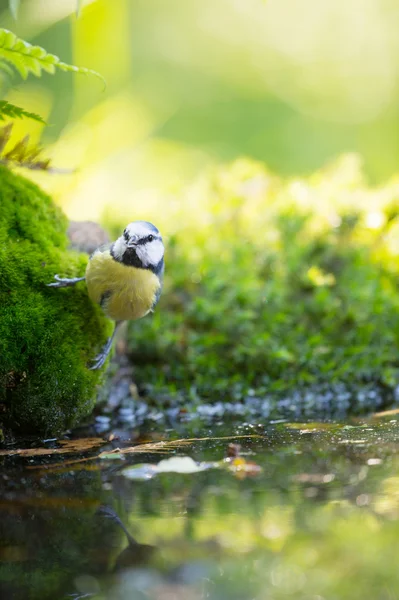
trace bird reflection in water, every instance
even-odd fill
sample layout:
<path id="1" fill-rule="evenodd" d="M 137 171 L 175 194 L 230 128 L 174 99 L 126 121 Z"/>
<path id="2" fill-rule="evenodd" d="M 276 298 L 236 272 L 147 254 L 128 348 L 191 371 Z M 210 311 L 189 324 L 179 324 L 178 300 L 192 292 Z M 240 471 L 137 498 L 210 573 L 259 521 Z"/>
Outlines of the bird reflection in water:
<path id="1" fill-rule="evenodd" d="M 154 546 L 137 542 L 130 533 L 122 521 L 116 513 L 111 507 L 102 504 L 97 511 L 97 515 L 113 521 L 124 533 L 128 542 L 128 546 L 118 555 L 113 568 L 114 571 L 125 569 L 139 568 L 150 564 L 153 559 L 157 548 Z"/>

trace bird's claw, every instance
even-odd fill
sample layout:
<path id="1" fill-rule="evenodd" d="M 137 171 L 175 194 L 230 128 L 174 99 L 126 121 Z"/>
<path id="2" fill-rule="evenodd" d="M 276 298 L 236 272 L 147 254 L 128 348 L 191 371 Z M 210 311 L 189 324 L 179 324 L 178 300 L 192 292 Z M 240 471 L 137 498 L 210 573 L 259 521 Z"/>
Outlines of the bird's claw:
<path id="1" fill-rule="evenodd" d="M 102 367 L 106 361 L 111 349 L 114 336 L 113 334 L 107 341 L 101 351 L 91 362 L 91 364 L 88 368 L 91 370 L 96 370 Z"/>
<path id="2" fill-rule="evenodd" d="M 56 281 L 57 282 L 53 282 L 45 285 L 48 287 L 63 287 L 62 285 L 62 281 L 59 275 L 57 274 L 53 276 L 55 277 L 54 278 Z"/>
<path id="3" fill-rule="evenodd" d="M 97 355 L 94 359 L 93 358 L 89 367 L 89 370 L 96 370 L 102 367 L 104 364 L 107 358 L 109 352 L 101 352 L 101 353 Z"/>
<path id="4" fill-rule="evenodd" d="M 84 281 L 85 277 L 77 278 L 62 278 L 57 274 L 55 275 L 54 276 L 55 282 L 50 283 L 45 285 L 48 287 L 60 288 L 73 286 L 74 285 L 80 281 Z"/>

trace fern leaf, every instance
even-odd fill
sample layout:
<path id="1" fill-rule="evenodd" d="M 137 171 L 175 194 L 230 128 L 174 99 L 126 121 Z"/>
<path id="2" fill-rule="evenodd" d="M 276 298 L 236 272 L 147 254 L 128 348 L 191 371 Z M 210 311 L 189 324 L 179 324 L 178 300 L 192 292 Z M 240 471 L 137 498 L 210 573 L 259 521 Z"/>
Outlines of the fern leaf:
<path id="1" fill-rule="evenodd" d="M 46 124 L 40 115 L 33 113 L 27 111 L 21 107 L 15 105 L 3 100 L 0 100 L 0 120 L 4 120 L 6 118 L 23 118 L 23 117 L 31 119 L 41 123 Z"/>
<path id="2" fill-rule="evenodd" d="M 46 50 L 38 46 L 34 46 L 19 38 L 12 32 L 6 29 L 0 28 L 0 61 L 7 61 L 25 80 L 30 73 L 40 78 L 43 71 L 53 74 L 58 70 L 73 72 L 81 74 L 92 75 L 102 80 L 105 86 L 105 80 L 99 73 L 93 70 L 68 64 L 63 62 L 56 56 L 46 52 Z"/>

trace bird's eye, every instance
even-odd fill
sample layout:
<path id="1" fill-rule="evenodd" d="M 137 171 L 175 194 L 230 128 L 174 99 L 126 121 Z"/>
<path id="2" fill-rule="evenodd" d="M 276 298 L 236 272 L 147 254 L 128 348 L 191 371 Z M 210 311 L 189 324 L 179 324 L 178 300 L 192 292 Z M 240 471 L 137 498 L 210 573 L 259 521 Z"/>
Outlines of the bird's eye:
<path id="1" fill-rule="evenodd" d="M 148 239 L 149 242 L 152 242 L 154 240 L 154 236 L 153 235 L 149 235 L 147 239 Z"/>
<path id="2" fill-rule="evenodd" d="M 125 229 L 123 233 L 123 235 L 126 241 L 127 240 L 129 239 L 129 235 L 126 229 Z"/>

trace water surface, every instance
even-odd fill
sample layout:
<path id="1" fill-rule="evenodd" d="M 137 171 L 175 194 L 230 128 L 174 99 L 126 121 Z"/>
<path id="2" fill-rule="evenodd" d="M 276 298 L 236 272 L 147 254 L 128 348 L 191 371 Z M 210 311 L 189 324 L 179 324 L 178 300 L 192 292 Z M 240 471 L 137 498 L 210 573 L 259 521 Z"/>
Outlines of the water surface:
<path id="1" fill-rule="evenodd" d="M 77 431 L 62 440 L 23 440 L 5 448 L 1 456 L 0 595 L 8 599 L 61 599 L 65 598 L 177 600 L 258 600 L 389 599 L 399 598 L 399 572 L 396 553 L 399 543 L 399 423 L 394 415 L 339 423 L 243 423 L 179 425 L 179 430 L 134 429 L 111 429 L 100 435 L 92 430 Z M 188 473 L 165 472 L 154 474 L 149 466 L 179 455 L 192 458 L 199 471 Z M 194 438 L 205 438 L 169 446 L 158 442 Z M 151 442 L 144 452 L 130 452 L 132 447 Z M 230 443 L 241 444 L 240 456 L 225 458 L 238 450 Z M 15 449 L 23 447 L 29 451 L 17 454 Z M 130 468 L 141 464 L 148 465 L 135 471 Z"/>

